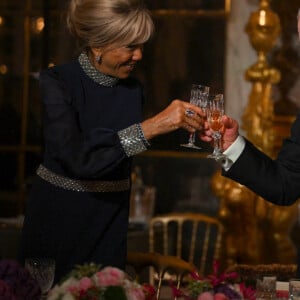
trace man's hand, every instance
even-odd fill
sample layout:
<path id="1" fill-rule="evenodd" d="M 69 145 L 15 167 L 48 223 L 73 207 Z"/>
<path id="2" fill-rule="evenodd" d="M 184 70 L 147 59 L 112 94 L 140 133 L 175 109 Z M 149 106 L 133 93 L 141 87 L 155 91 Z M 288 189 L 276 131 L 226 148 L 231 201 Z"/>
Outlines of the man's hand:
<path id="1" fill-rule="evenodd" d="M 239 135 L 239 126 L 237 121 L 225 115 L 222 118 L 222 120 L 223 126 L 221 130 L 222 134 L 222 146 L 223 150 L 226 150 L 236 139 Z M 208 122 L 205 122 L 204 126 L 204 130 L 199 135 L 201 140 L 205 142 L 209 142 L 209 143 L 213 141 L 212 134 L 213 132 L 210 128 Z"/>

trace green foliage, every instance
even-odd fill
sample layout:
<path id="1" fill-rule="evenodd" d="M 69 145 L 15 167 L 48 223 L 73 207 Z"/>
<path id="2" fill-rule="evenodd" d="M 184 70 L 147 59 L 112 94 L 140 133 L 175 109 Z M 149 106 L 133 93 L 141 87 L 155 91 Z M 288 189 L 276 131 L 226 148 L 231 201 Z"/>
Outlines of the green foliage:
<path id="1" fill-rule="evenodd" d="M 90 277 L 92 276 L 100 270 L 101 266 L 94 263 L 89 263 L 91 264 L 76 265 L 75 267 L 68 276 L 69 277 L 73 277 L 77 279 L 80 279 L 84 277 Z"/>
<path id="2" fill-rule="evenodd" d="M 108 286 L 104 293 L 104 299 L 107 300 L 127 300 L 127 297 L 123 287 L 119 286 Z"/>
<path id="3" fill-rule="evenodd" d="M 202 293 L 211 289 L 212 289 L 212 285 L 208 282 L 204 281 L 190 281 L 187 287 L 190 292 L 190 294 L 192 297 L 196 297 Z"/>

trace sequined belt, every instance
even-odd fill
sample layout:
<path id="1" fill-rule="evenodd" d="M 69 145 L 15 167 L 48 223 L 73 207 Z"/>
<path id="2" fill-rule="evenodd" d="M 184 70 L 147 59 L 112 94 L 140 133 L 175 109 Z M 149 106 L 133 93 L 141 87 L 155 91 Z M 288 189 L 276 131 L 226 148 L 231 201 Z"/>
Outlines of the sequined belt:
<path id="1" fill-rule="evenodd" d="M 37 175 L 46 181 L 54 185 L 64 189 L 80 192 L 118 192 L 125 191 L 129 190 L 130 184 L 128 179 L 121 180 L 115 181 L 104 181 L 94 180 L 96 181 L 89 180 L 81 180 L 71 179 L 57 174 L 51 171 L 42 165 L 40 165 L 36 171 Z"/>

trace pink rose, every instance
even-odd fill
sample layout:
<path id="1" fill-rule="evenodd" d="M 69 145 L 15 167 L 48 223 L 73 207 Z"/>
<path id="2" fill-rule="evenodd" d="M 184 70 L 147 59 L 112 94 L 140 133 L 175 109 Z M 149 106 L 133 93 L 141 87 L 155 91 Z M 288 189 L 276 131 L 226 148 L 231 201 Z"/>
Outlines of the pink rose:
<path id="1" fill-rule="evenodd" d="M 198 297 L 197 300 L 214 300 L 214 297 L 212 293 L 210 292 L 205 292 L 201 293 Z"/>
<path id="2" fill-rule="evenodd" d="M 66 291 L 71 293 L 73 295 L 78 295 L 80 290 L 78 286 L 76 284 L 73 284 L 69 285 L 66 289 Z"/>
<path id="3" fill-rule="evenodd" d="M 107 267 L 96 273 L 96 277 L 98 285 L 99 286 L 104 286 L 102 287 L 109 286 L 114 286 L 121 285 L 125 277 L 125 273 L 121 270 L 117 268 L 111 267 Z"/>
<path id="4" fill-rule="evenodd" d="M 214 296 L 214 300 L 229 300 L 229 299 L 225 294 L 221 293 L 216 293 Z"/>
<path id="5" fill-rule="evenodd" d="M 126 290 L 127 298 L 131 300 L 145 300 L 145 295 L 143 291 L 140 287 L 131 287 Z"/>
<path id="6" fill-rule="evenodd" d="M 66 281 L 65 280 L 61 286 L 62 290 L 64 290 L 68 292 L 73 295 L 78 295 L 80 293 L 79 280 L 71 277 L 72 278 L 68 278 Z"/>
<path id="7" fill-rule="evenodd" d="M 80 278 L 79 285 L 79 289 L 82 291 L 86 291 L 92 287 L 94 286 L 93 282 L 90 278 L 86 277 L 85 277 L 81 279 Z"/>

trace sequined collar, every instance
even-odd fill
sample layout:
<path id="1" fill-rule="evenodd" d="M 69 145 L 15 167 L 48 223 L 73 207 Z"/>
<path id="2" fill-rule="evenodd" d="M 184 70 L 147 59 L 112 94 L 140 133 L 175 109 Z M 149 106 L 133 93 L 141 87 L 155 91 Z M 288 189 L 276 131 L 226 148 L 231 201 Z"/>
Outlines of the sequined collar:
<path id="1" fill-rule="evenodd" d="M 93 80 L 99 84 L 107 87 L 111 87 L 115 86 L 118 82 L 119 80 L 118 78 L 107 75 L 104 74 L 100 72 L 91 64 L 89 59 L 86 53 L 82 52 L 79 57 L 78 60 L 82 68 L 87 75 Z"/>

